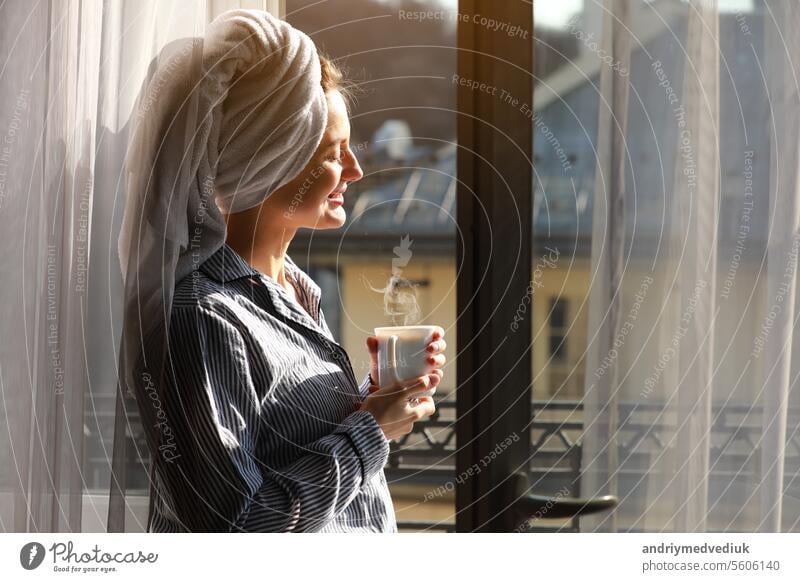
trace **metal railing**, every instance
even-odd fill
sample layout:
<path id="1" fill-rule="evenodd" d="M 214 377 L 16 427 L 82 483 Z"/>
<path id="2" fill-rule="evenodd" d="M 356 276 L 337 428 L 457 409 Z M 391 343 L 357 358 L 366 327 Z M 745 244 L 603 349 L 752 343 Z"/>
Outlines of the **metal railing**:
<path id="1" fill-rule="evenodd" d="M 528 477 L 534 491 L 545 494 L 561 491 L 572 497 L 580 496 L 583 420 L 583 404 L 579 401 L 549 401 L 533 400 L 532 405 L 534 416 L 530 431 L 531 457 L 528 467 Z M 392 443 L 385 472 L 390 485 L 407 484 L 428 486 L 433 491 L 453 483 L 455 472 L 455 401 L 449 397 L 438 402 L 436 411 L 427 421 L 416 424 L 412 433 Z M 747 404 L 712 408 L 712 416 L 714 420 L 710 462 L 714 468 L 710 476 L 711 481 L 759 474 L 761 457 L 756 446 L 761 436 L 760 409 Z M 650 403 L 621 403 L 619 407 L 620 426 L 617 435 L 619 458 L 626 460 L 618 472 L 621 491 L 647 474 L 652 455 L 663 450 L 666 445 L 665 433 L 674 430 L 677 419 L 664 420 L 662 405 Z M 85 462 L 87 489 L 105 490 L 113 434 L 114 396 L 95 396 L 93 404 L 88 398 L 85 411 L 88 456 Z M 146 479 L 136 455 L 148 455 L 143 435 L 128 434 L 130 473 Z M 789 480 L 800 471 L 800 436 L 795 432 L 787 444 L 785 472 Z M 425 520 L 398 521 L 398 527 L 403 530 L 454 531 L 454 524 Z M 800 426 L 800 409 L 789 411 L 789 426 Z M 577 518 L 568 526 L 557 526 L 558 531 L 579 531 Z M 534 531 L 549 531 L 551 527 L 537 526 Z M 137 427 L 139 423 L 133 415 L 130 426 Z M 796 489 L 800 484 L 792 481 L 791 486 Z M 142 485 L 143 494 L 147 489 L 145 480 Z"/>
<path id="2" fill-rule="evenodd" d="M 546 493 L 561 491 L 572 498 L 580 495 L 582 447 L 581 440 L 584 422 L 583 402 L 579 401 L 548 401 L 534 400 L 532 404 L 534 419 L 531 426 L 531 457 L 528 467 L 529 481 L 535 491 Z M 437 401 L 437 410 L 428 422 L 416 424 L 412 433 L 390 445 L 389 461 L 385 470 L 389 482 L 423 484 L 437 489 L 452 481 L 455 474 L 455 400 Z M 761 456 L 757 444 L 761 437 L 760 407 L 748 405 L 727 405 L 712 407 L 712 441 L 710 449 L 711 482 L 729 483 L 731 478 L 744 479 L 760 475 Z M 656 402 L 640 403 L 631 402 L 619 404 L 619 428 L 617 432 L 618 457 L 624 461 L 617 472 L 621 494 L 633 488 L 651 469 L 652 458 L 669 446 L 666 435 L 673 432 L 683 419 L 665 417 L 664 406 Z M 800 489 L 800 481 L 794 477 L 800 472 L 800 435 L 795 432 L 788 441 L 785 460 L 786 488 Z M 452 524 L 430 521 L 397 522 L 401 528 L 452 532 Z M 579 531 L 578 519 L 574 518 L 568 526 L 535 526 L 528 531 Z M 788 426 L 800 426 L 800 409 L 790 409 Z"/>

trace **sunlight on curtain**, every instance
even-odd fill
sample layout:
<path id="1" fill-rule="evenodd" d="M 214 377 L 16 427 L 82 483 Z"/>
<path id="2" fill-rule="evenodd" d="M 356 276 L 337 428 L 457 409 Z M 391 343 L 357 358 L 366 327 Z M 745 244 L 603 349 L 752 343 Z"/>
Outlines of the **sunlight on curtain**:
<path id="1" fill-rule="evenodd" d="M 86 33 L 100 28 L 103 6 L 98 2 L 56 2 L 48 4 L 3 3 L 1 44 L 8 59 L 2 73 L 2 130 L 4 134 L 2 211 L 6 225 L 1 261 L 6 280 L 1 290 L 3 332 L 1 381 L 4 424 L 9 428 L 0 435 L 0 460 L 3 464 L 0 510 L 3 531 L 62 531 L 81 527 L 83 438 L 83 398 L 88 382 L 83 341 L 85 313 L 90 287 L 87 275 L 92 221 L 97 123 L 100 36 Z"/>
<path id="2" fill-rule="evenodd" d="M 800 398 L 794 387 L 800 348 L 794 340 L 800 180 L 798 151 L 800 103 L 797 69 L 800 41 L 800 4 L 780 1 L 756 0 L 748 11 L 731 10 L 724 0 L 661 1 L 605 0 L 604 44 L 616 60 L 630 60 L 630 75 L 622 76 L 609 69 L 601 72 L 600 148 L 595 198 L 581 485 L 582 495 L 618 494 L 621 506 L 613 514 L 581 519 L 581 531 L 800 531 L 800 440 L 797 434 Z M 646 22 L 663 32 L 642 43 L 635 34 Z M 623 42 L 632 11 L 636 16 L 630 44 Z"/>
<path id="3" fill-rule="evenodd" d="M 105 531 L 109 507 L 122 291 L 116 244 L 125 198 L 121 177 L 133 105 L 154 57 L 164 45 L 177 38 L 202 35 L 206 24 L 223 10 L 240 7 L 281 10 L 282 0 L 208 0 L 188 3 L 180 0 L 53 0 L 38 3 L 10 2 L 0 3 L 0 51 L 8 57 L 0 73 L 0 212 L 6 223 L 0 261 L 6 279 L 0 290 L 0 322 L 5 336 L 0 348 L 0 475 L 0 532 Z M 148 511 L 147 451 L 133 418 L 122 418 L 115 431 L 127 453 L 127 482 L 121 485 L 127 503 L 125 531 L 143 531 Z"/>

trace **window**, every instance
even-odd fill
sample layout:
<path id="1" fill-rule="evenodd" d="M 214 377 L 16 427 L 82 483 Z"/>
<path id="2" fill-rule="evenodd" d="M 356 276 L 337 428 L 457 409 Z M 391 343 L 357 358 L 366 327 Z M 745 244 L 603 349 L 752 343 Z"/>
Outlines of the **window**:
<path id="1" fill-rule="evenodd" d="M 552 298 L 550 301 L 550 331 L 549 336 L 550 356 L 552 361 L 560 363 L 566 362 L 568 358 L 567 341 L 567 315 L 568 303 L 566 299 L 560 298 Z"/>

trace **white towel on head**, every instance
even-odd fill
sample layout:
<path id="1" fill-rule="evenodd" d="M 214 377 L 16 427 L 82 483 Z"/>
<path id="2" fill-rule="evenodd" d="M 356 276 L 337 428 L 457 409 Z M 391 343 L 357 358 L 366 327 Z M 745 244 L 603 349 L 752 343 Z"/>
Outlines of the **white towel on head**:
<path id="1" fill-rule="evenodd" d="M 127 199 L 118 248 L 125 288 L 123 329 L 119 371 L 121 383 L 134 396 L 144 374 L 156 381 L 160 376 L 175 284 L 193 271 L 225 243 L 226 230 L 222 212 L 238 212 L 254 206 L 295 177 L 309 163 L 325 131 L 328 111 L 317 50 L 308 36 L 265 11 L 237 9 L 223 13 L 210 24 L 203 38 L 180 39 L 163 49 L 139 98 L 126 165 Z M 139 362 L 143 344 L 147 352 L 147 363 Z"/>

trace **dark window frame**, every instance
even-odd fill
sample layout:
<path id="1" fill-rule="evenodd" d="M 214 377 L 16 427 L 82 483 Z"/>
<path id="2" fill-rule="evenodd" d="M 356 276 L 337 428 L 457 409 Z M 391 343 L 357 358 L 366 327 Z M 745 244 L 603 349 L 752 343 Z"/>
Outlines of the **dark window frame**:
<path id="1" fill-rule="evenodd" d="M 530 456 L 532 326 L 530 309 L 520 310 L 532 275 L 533 207 L 533 121 L 525 118 L 521 111 L 488 92 L 458 85 L 457 221 L 460 234 L 457 238 L 458 386 L 456 433 L 457 439 L 456 474 L 461 475 L 472 469 L 471 476 L 456 488 L 456 532 L 507 532 L 515 529 L 513 506 L 515 496 L 507 494 L 516 473 L 527 472 Z M 476 0 L 459 0 L 458 77 L 504 89 L 523 103 L 533 104 L 533 2 L 480 2 Z M 478 15 L 519 27 L 528 34 L 513 36 L 481 26 Z M 501 442 L 504 447 L 501 454 L 492 453 Z"/>

